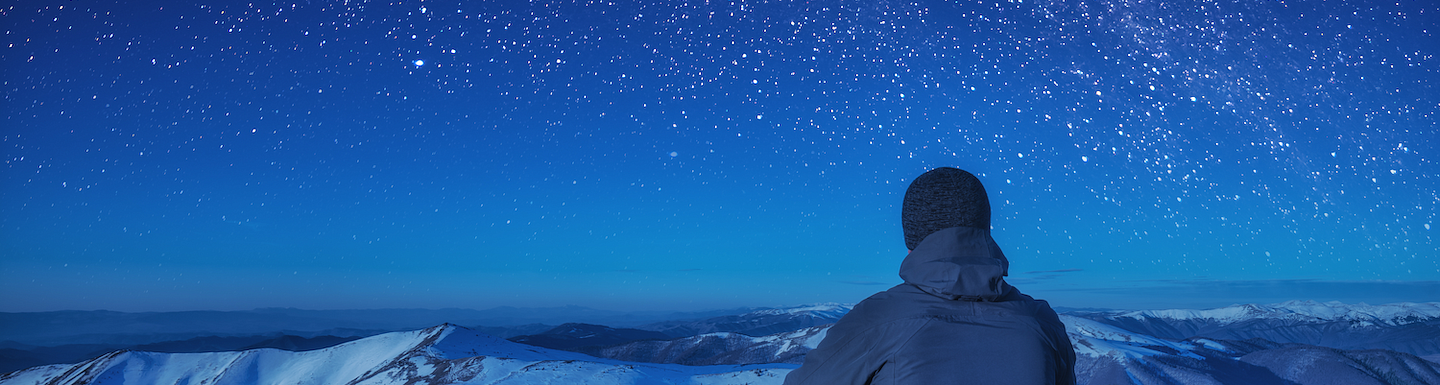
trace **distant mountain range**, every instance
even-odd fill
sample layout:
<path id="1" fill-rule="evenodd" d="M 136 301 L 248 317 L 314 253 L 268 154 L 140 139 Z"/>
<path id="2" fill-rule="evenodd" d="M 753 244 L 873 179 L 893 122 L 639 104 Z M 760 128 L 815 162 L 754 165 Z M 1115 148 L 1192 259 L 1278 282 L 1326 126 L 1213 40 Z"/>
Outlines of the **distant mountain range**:
<path id="1" fill-rule="evenodd" d="M 331 343 L 288 346 L 282 344 L 262 346 L 295 351 L 316 349 L 391 331 L 412 330 L 443 323 L 470 325 L 472 329 L 494 336 L 521 340 L 532 345 L 559 349 L 596 348 L 638 340 L 674 338 L 672 334 L 659 332 L 693 328 L 698 330 L 756 332 L 757 328 L 786 329 L 778 325 L 811 325 L 832 323 L 849 308 L 843 305 L 826 304 L 784 310 L 748 308 L 702 312 L 611 312 L 580 307 L 538 308 L 525 309 L 505 307 L 486 310 L 440 309 L 325 310 L 321 311 L 276 308 L 234 312 L 204 311 L 197 312 L 127 313 L 104 311 L 74 311 L 31 313 L 0 313 L 0 373 L 41 365 L 80 362 L 120 349 L 174 353 L 189 353 L 243 350 L 271 340 L 306 339 Z M 617 322 L 621 325 L 647 325 L 648 330 L 614 328 L 592 324 L 573 323 L 557 326 L 534 322 L 564 320 L 562 314 L 571 314 L 577 320 Z M 590 338 L 579 334 L 588 329 L 595 329 L 600 338 Z M 632 330 L 648 334 L 622 333 L 615 330 Z"/>
<path id="2" fill-rule="evenodd" d="M 780 364 L 733 366 L 694 366 L 636 363 L 602 359 L 581 354 L 514 343 L 458 326 L 447 324 L 417 331 L 386 333 L 320 350 L 297 352 L 269 349 L 208 353 L 161 353 L 121 350 L 75 365 L 51 365 L 0 375 L 0 384 L 175 384 L 234 383 L 249 384 L 302 382 L 320 384 L 483 384 L 573 383 L 598 384 L 683 383 L 726 385 L 731 384 L 778 383 L 792 366 Z"/>
<path id="3" fill-rule="evenodd" d="M 806 353 L 818 346 L 831 325 L 824 325 L 759 337 L 753 337 L 738 333 L 724 332 L 711 333 L 665 341 L 638 341 L 597 349 L 584 349 L 580 351 L 593 356 L 628 361 L 654 363 L 672 363 L 688 365 L 737 365 L 761 363 L 784 363 L 798 365 L 802 363 Z"/>
<path id="4" fill-rule="evenodd" d="M 1177 340 L 1161 338 L 1125 329 L 1106 322 L 1062 314 L 1061 318 L 1077 352 L 1077 376 L 1095 384 L 1264 384 L 1287 385 L 1336 384 L 1382 384 L 1399 385 L 1440 384 L 1440 363 L 1428 361 L 1412 354 L 1380 349 L 1348 350 L 1289 342 L 1278 342 L 1255 338 L 1241 341 L 1200 337 Z"/>
<path id="5" fill-rule="evenodd" d="M 739 333 L 750 336 L 760 336 L 786 332 L 834 323 L 851 310 L 852 304 L 822 303 L 795 307 L 775 309 L 762 309 L 740 314 L 720 316 L 697 320 L 666 321 L 637 326 L 638 329 L 655 330 L 676 338 L 695 336 L 708 333 L 725 332 Z"/>
<path id="6" fill-rule="evenodd" d="M 788 308 L 757 310 L 740 314 L 728 315 L 695 320 L 683 320 L 654 323 L 630 328 L 612 328 L 607 326 L 575 323 L 566 324 L 538 334 L 510 337 L 510 341 L 550 348 L 598 355 L 604 348 L 639 341 L 652 341 L 651 345 L 675 338 L 685 338 L 703 335 L 735 335 L 727 338 L 739 341 L 756 336 L 784 333 L 811 327 L 827 325 L 836 322 L 851 309 L 851 305 L 831 303 L 824 303 Z"/>
<path id="7" fill-rule="evenodd" d="M 634 384 L 639 383 L 778 384 L 824 337 L 829 325 L 850 309 L 847 305 L 827 304 L 782 309 L 769 309 L 684 321 L 653 323 L 630 329 L 572 323 L 512 340 L 563 342 L 571 352 L 514 343 L 471 329 L 446 325 L 415 331 L 382 334 L 317 350 L 292 352 L 273 348 L 211 353 L 172 353 L 117 351 L 77 364 L 48 365 L 0 375 L 0 384 L 83 383 L 109 378 L 125 383 L 259 383 L 278 378 L 308 378 L 320 383 L 406 383 L 451 384 L 545 383 Z M 1292 301 L 1274 305 L 1240 305 L 1208 310 L 1074 311 L 1061 315 L 1078 357 L 1077 372 L 1082 384 L 1260 384 L 1291 385 L 1336 384 L 1440 385 L 1440 364 L 1419 357 L 1437 354 L 1436 334 L 1440 327 L 1440 303 L 1360 305 Z M 666 340 L 676 330 L 720 330 Z M 769 335 L 746 335 L 735 330 L 783 330 Z M 819 326 L 799 326 L 824 321 Z"/>
<path id="8" fill-rule="evenodd" d="M 597 325 L 566 324 L 541 334 L 515 337 L 511 341 L 588 354 L 593 356 L 625 361 L 693 365 L 733 365 L 767 363 L 801 364 L 805 353 L 817 345 L 831 324 L 838 320 L 851 309 L 851 305 L 826 303 L 788 308 L 760 310 L 699 320 L 665 322 L 639 326 L 651 330 L 611 328 Z"/>
<path id="9" fill-rule="evenodd" d="M 1173 340 L 1200 337 L 1236 340 L 1258 338 L 1270 341 L 1305 344 L 1343 349 L 1383 349 L 1419 355 L 1440 355 L 1440 303 L 1406 303 L 1382 305 L 1350 305 L 1336 302 L 1292 301 L 1273 305 L 1240 305 L 1207 310 L 1165 310 L 1094 312 L 1072 312 L 1066 314 L 1107 324 L 1138 333 Z"/>
<path id="10" fill-rule="evenodd" d="M 585 348 L 597 348 L 642 340 L 648 340 L 669 339 L 668 335 L 656 331 L 622 328 L 612 328 L 607 326 L 577 323 L 567 323 L 539 334 L 527 335 L 512 337 L 507 339 L 514 342 L 555 349 L 574 351 Z"/>
<path id="11" fill-rule="evenodd" d="M 1371 305 L 1296 301 L 1270 305 L 1242 305 L 1206 310 L 1120 311 L 1084 311 L 1061 315 L 1078 356 L 1077 372 L 1082 384 L 1272 384 L 1281 385 L 1338 384 L 1440 384 L 1440 364 L 1416 355 L 1434 355 L 1436 333 L 1440 333 L 1440 303 Z M 819 344 L 830 325 L 755 338 L 723 331 L 667 341 L 641 341 L 585 352 L 595 356 L 629 361 L 699 365 L 761 363 L 802 363 L 804 354 Z M 756 315 L 739 315 L 723 319 L 747 319 Z"/>
<path id="12" fill-rule="evenodd" d="M 757 309 L 731 309 L 701 312 L 624 312 L 600 310 L 576 306 L 549 308 L 527 308 L 499 307 L 485 310 L 444 309 L 307 310 L 284 308 L 270 308 L 245 311 L 203 311 L 131 313 L 108 311 L 66 311 L 23 313 L 0 313 L 0 341 L 35 346 L 55 346 L 71 344 L 103 344 L 128 346 L 209 336 L 235 337 L 291 335 L 309 337 L 326 335 L 341 336 L 367 336 L 393 331 L 420 329 L 444 323 L 463 325 L 483 325 L 491 329 L 486 332 L 503 331 L 495 328 L 526 327 L 521 334 L 537 333 L 563 323 L 573 322 L 626 327 L 672 320 L 696 320 L 743 313 Z"/>

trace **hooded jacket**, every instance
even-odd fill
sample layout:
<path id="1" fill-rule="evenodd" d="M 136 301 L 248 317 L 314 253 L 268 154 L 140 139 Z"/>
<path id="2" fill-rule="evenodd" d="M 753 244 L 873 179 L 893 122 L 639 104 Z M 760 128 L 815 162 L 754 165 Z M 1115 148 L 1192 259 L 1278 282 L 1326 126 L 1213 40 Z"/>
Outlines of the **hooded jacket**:
<path id="1" fill-rule="evenodd" d="M 818 347 L 807 354 L 803 365 L 786 376 L 785 385 L 903 384 L 925 385 L 954 384 L 1004 384 L 1027 385 L 1074 384 L 1075 355 L 1064 326 L 1046 302 L 1021 293 L 1003 280 L 1009 264 L 986 228 L 954 227 L 931 233 L 902 261 L 900 275 L 905 283 L 876 294 L 858 304 L 830 329 Z"/>

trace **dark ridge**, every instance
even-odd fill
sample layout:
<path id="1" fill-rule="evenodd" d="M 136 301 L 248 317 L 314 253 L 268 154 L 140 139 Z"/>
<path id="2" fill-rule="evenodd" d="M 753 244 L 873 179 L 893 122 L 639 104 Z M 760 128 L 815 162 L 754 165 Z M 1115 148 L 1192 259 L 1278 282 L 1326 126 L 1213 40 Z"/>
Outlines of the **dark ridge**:
<path id="1" fill-rule="evenodd" d="M 666 334 L 654 331 L 636 329 L 616 328 L 600 325 L 577 323 L 566 323 L 539 334 L 517 336 L 509 338 L 509 341 L 535 346 L 561 350 L 574 351 L 586 347 L 594 347 L 609 346 L 644 340 L 660 340 L 669 338 Z"/>

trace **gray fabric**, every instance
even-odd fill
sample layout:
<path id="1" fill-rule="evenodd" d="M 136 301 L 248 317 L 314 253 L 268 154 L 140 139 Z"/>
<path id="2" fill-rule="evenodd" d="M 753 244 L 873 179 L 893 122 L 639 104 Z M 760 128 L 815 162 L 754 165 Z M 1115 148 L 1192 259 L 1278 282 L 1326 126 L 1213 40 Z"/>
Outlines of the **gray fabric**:
<path id="1" fill-rule="evenodd" d="M 991 211 L 987 193 L 979 180 L 971 173 L 952 167 L 941 167 L 929 171 L 916 178 L 907 189 L 903 202 L 901 218 L 907 249 L 914 250 L 922 240 L 932 233 L 947 228 L 959 226 L 990 229 Z"/>
<path id="2" fill-rule="evenodd" d="M 1026 296 L 1002 280 L 1008 264 L 986 229 L 955 227 L 930 234 L 902 263 L 900 275 L 906 282 L 865 299 L 834 325 L 816 349 L 808 353 L 804 365 L 787 375 L 785 385 L 905 384 L 1006 384 L 1027 385 L 1074 384 L 1075 355 L 1062 323 L 1046 302 Z"/>
<path id="3" fill-rule="evenodd" d="M 961 299 L 994 301 L 1013 289 L 1001 279 L 1008 274 L 1008 261 L 990 236 L 989 230 L 969 227 L 953 227 L 933 233 L 922 242 L 901 264 L 900 275 L 905 282 L 915 285 L 925 292 L 951 300 Z"/>

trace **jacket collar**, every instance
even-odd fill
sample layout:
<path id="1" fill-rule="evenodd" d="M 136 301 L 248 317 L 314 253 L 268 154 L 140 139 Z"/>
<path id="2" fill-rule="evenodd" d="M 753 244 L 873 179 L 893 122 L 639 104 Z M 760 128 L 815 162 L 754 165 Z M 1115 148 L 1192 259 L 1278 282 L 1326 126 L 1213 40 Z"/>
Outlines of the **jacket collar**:
<path id="1" fill-rule="evenodd" d="M 930 294 L 950 300 L 987 301 L 996 301 L 1015 289 L 1003 281 L 1003 277 L 1008 275 L 1008 261 L 992 238 L 989 229 L 966 227 L 951 227 L 928 235 L 903 261 L 900 270 L 900 277 L 907 283 L 915 286 Z"/>

